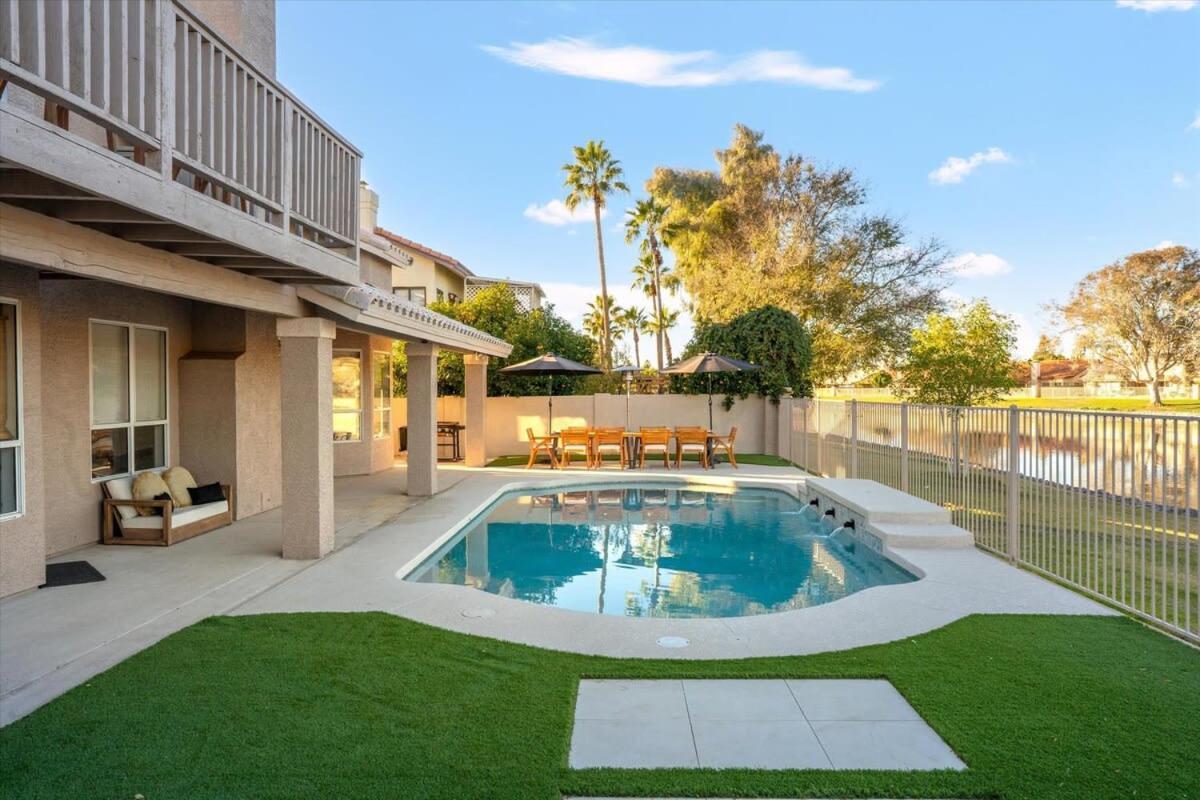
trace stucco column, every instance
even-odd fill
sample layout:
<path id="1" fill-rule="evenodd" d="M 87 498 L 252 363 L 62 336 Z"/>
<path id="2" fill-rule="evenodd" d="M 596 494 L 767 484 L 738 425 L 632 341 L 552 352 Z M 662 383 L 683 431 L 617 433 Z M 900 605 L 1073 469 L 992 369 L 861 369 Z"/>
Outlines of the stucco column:
<path id="1" fill-rule="evenodd" d="M 409 342 L 406 347 L 408 369 L 407 378 L 407 414 L 408 436 L 407 493 L 412 496 L 429 496 L 437 492 L 437 458 L 436 435 L 437 411 L 437 385 L 436 372 L 438 348 L 434 344 Z"/>
<path id="2" fill-rule="evenodd" d="M 281 343 L 282 550 L 284 559 L 313 559 L 322 557 L 332 549 L 335 535 L 334 514 L 332 419 L 332 342 L 336 334 L 335 323 L 319 318 L 277 319 L 276 331 Z"/>
<path id="3" fill-rule="evenodd" d="M 488 355 L 464 354 L 465 390 L 465 464 L 470 467 L 483 467 L 487 462 L 486 443 L 487 420 L 486 415 Z"/>

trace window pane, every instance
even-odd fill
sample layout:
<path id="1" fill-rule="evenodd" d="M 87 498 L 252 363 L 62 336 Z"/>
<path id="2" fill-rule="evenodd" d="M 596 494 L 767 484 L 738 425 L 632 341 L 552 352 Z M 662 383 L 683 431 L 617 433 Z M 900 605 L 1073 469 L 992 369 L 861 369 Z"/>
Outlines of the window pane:
<path id="1" fill-rule="evenodd" d="M 164 331 L 136 328 L 134 332 L 134 372 L 137 421 L 165 420 L 167 415 L 166 404 L 166 335 Z"/>
<path id="2" fill-rule="evenodd" d="M 333 412 L 333 441 L 358 441 L 361 437 L 361 414 L 357 411 L 351 412 Z"/>
<path id="3" fill-rule="evenodd" d="M 375 436 L 378 438 L 386 438 L 390 436 L 391 427 L 390 420 L 390 408 L 381 408 L 375 412 Z"/>
<path id="4" fill-rule="evenodd" d="M 0 514 L 8 514 L 16 512 L 18 508 L 17 479 L 17 470 L 19 451 L 17 447 L 0 448 Z"/>
<path id="5" fill-rule="evenodd" d="M 361 406 L 361 360 L 358 353 L 334 353 L 332 367 L 333 393 L 333 410 L 338 411 L 360 410 Z"/>
<path id="6" fill-rule="evenodd" d="M 0 303 L 0 441 L 19 438 L 18 390 L 17 375 L 16 308 L 13 304 Z"/>
<path id="7" fill-rule="evenodd" d="M 139 426 L 134 429 L 134 460 L 135 470 L 143 470 L 166 466 L 165 425 L 152 425 L 150 426 Z"/>
<path id="8" fill-rule="evenodd" d="M 96 430 L 92 430 L 92 478 L 129 473 L 128 434 L 127 427 Z"/>
<path id="9" fill-rule="evenodd" d="M 91 323 L 92 351 L 92 425 L 119 422 L 129 421 L 128 328 L 100 323 Z"/>

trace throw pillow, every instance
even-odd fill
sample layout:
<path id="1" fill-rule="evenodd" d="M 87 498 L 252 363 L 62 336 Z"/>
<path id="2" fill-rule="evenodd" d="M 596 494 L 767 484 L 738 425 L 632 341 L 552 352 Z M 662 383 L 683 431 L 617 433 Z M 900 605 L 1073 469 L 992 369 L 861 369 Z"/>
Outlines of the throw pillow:
<path id="1" fill-rule="evenodd" d="M 189 494 L 194 505 L 218 502 L 225 500 L 224 493 L 219 483 L 213 483 L 188 489 Z"/>
<path id="2" fill-rule="evenodd" d="M 157 499 L 158 495 L 169 492 L 168 485 L 159 474 L 152 472 L 144 472 L 134 478 L 132 486 L 132 495 L 134 500 L 141 501 L 149 501 Z M 151 516 L 157 514 L 157 509 L 150 507 L 140 507 L 136 510 L 140 516 Z"/>
<path id="3" fill-rule="evenodd" d="M 175 466 L 166 470 L 162 475 L 172 499 L 176 507 L 186 507 L 192 505 L 192 501 L 187 489 L 197 486 L 195 479 L 187 469 L 180 466 Z"/>

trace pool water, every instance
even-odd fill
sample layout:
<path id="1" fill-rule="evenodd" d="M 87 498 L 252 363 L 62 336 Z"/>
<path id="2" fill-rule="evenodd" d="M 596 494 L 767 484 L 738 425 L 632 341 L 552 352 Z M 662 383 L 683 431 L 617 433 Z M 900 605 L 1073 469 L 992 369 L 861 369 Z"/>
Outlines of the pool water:
<path id="1" fill-rule="evenodd" d="M 891 561 L 862 546 L 850 551 L 829 535 L 829 524 L 805 503 L 784 492 L 766 489 L 684 489 L 648 484 L 512 492 L 501 497 L 408 576 L 406 580 L 464 585 L 502 596 L 572 610 L 631 617 L 729 617 L 762 614 L 819 605 L 874 586 L 910 582 L 916 578 Z"/>

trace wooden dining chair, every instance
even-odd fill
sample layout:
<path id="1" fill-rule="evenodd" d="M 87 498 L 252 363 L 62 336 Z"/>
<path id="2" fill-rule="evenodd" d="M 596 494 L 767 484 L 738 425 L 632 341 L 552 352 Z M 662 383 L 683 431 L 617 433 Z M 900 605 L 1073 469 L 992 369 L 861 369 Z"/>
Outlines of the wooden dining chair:
<path id="1" fill-rule="evenodd" d="M 624 429 L 619 427 L 605 427 L 596 430 L 593 441 L 593 463 L 598 468 L 603 468 L 603 456 L 607 453 L 615 452 L 618 456 L 621 468 L 625 468 L 627 463 L 624 442 Z"/>
<path id="2" fill-rule="evenodd" d="M 728 458 L 730 463 L 734 468 L 738 468 L 734 450 L 737 433 L 737 426 L 733 426 L 730 430 L 729 434 L 724 436 L 716 435 L 712 436 L 713 449 L 715 453 L 717 448 L 723 449 Z"/>
<path id="3" fill-rule="evenodd" d="M 639 467 L 645 468 L 647 453 L 651 447 L 660 448 L 663 457 L 664 467 L 670 470 L 670 445 L 671 433 L 668 428 L 648 428 L 644 427 L 640 429 L 642 442 Z"/>
<path id="4" fill-rule="evenodd" d="M 539 454 L 544 452 L 548 457 L 552 467 L 557 467 L 557 461 L 554 450 L 554 441 L 555 437 L 550 435 L 541 436 L 535 435 L 531 427 L 526 429 L 530 447 L 529 460 L 525 469 L 532 468 L 535 464 Z"/>
<path id="5" fill-rule="evenodd" d="M 697 453 L 699 462 L 702 468 L 708 468 L 708 432 L 705 428 L 687 427 L 675 429 L 676 449 L 676 468 L 682 468 L 683 454 L 693 452 Z"/>
<path id="6" fill-rule="evenodd" d="M 587 428 L 573 427 L 563 430 L 560 437 L 559 456 L 559 462 L 562 468 L 568 468 L 571 460 L 571 453 L 578 452 L 584 456 L 585 466 L 589 468 L 593 466 L 593 455 L 590 432 Z"/>

